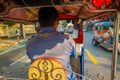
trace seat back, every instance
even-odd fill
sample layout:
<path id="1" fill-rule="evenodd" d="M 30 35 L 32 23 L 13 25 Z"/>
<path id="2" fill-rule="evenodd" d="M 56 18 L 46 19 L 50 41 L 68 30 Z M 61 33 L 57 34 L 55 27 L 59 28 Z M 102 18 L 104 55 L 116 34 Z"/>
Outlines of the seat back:
<path id="1" fill-rule="evenodd" d="M 66 80 L 66 70 L 62 64 L 57 60 L 55 58 L 47 57 L 44 57 L 40 58 L 36 60 L 31 64 L 29 69 L 28 70 L 28 76 L 29 80 Z"/>

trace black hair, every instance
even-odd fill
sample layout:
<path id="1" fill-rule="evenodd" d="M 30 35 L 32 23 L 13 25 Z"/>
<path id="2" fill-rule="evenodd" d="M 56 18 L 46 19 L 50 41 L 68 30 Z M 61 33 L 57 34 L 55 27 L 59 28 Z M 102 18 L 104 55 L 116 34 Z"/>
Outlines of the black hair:
<path id="1" fill-rule="evenodd" d="M 39 22 L 41 27 L 49 27 L 53 26 L 56 20 L 58 19 L 59 15 L 58 11 L 53 7 L 42 7 L 41 9 L 40 7 L 38 14 Z"/>

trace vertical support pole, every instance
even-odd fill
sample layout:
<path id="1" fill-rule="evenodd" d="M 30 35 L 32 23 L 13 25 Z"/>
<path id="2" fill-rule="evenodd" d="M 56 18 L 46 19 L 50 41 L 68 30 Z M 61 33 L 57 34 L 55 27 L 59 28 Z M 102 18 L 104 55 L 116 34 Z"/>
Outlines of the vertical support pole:
<path id="1" fill-rule="evenodd" d="M 118 37 L 119 23 L 119 18 L 120 14 L 119 16 L 117 9 L 116 12 L 116 17 L 115 21 L 114 34 L 114 41 L 113 48 L 112 57 L 112 61 L 111 66 L 112 64 L 111 76 L 111 80 L 118 80 L 116 79 L 117 73 L 117 63 L 118 49 Z"/>
<path id="2" fill-rule="evenodd" d="M 7 36 L 9 40 L 10 35 L 9 34 L 9 28 L 7 24 L 6 26 Z"/>
<path id="3" fill-rule="evenodd" d="M 22 28 L 23 36 L 24 40 L 26 37 L 25 30 L 25 26 L 26 25 L 22 24 Z"/>
<path id="4" fill-rule="evenodd" d="M 84 47 L 82 47 L 81 55 L 79 56 L 80 64 L 80 73 L 83 77 L 84 76 Z M 82 76 L 81 78 L 80 76 L 80 80 L 84 80 Z"/>
<path id="5" fill-rule="evenodd" d="M 23 32 L 22 27 L 22 23 L 19 23 L 20 34 L 20 38 L 23 38 Z"/>
<path id="6" fill-rule="evenodd" d="M 26 38 L 25 32 L 24 29 L 24 24 L 22 23 L 20 23 L 20 32 L 21 38 Z"/>

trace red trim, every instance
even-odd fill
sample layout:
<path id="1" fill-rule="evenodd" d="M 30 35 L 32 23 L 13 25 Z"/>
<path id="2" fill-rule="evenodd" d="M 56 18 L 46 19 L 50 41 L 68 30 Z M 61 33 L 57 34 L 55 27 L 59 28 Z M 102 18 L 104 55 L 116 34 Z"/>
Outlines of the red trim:
<path id="1" fill-rule="evenodd" d="M 0 19 L 0 22 L 3 22 L 5 20 Z"/>
<path id="2" fill-rule="evenodd" d="M 65 14 L 60 14 L 59 17 L 59 19 L 75 19 L 79 17 L 75 15 Z"/>
<path id="3" fill-rule="evenodd" d="M 75 43 L 83 43 L 83 29 L 81 27 L 79 30 L 79 35 L 77 39 L 74 39 Z"/>

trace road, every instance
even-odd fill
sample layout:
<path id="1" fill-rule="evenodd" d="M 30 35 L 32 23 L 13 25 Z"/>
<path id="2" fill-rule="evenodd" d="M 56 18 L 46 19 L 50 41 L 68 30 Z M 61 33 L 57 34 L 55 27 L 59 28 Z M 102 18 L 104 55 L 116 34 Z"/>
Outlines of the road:
<path id="1" fill-rule="evenodd" d="M 112 52 L 110 52 L 104 49 L 99 47 L 93 46 L 91 42 L 92 42 L 93 34 L 92 32 L 85 32 L 84 34 L 84 38 L 85 54 L 85 60 L 84 62 L 85 68 L 84 70 L 85 76 L 91 78 L 92 80 L 112 80 L 110 79 L 111 77 L 111 64 L 112 56 Z M 20 78 L 24 78 L 27 79 L 27 68 L 29 67 L 30 63 L 30 61 L 26 55 L 25 47 L 18 49 L 14 51 L 12 51 L 4 55 L 1 55 L 0 58 L 0 75 L 4 75 L 8 77 Z M 118 61 L 117 76 L 117 80 L 119 80 L 120 78 L 120 54 L 118 57 Z M 92 60 L 91 58 L 90 56 L 92 56 Z M 104 76 L 102 77 L 102 74 Z M 103 78 L 104 78 L 105 79 L 101 79 Z M 98 78 L 99 76 L 99 79 Z"/>
<path id="2" fill-rule="evenodd" d="M 97 46 L 93 46 L 92 44 L 93 32 L 84 32 L 84 41 L 85 49 L 86 49 L 90 52 L 90 55 L 91 53 L 93 57 L 94 55 L 95 60 L 93 59 L 91 60 L 87 53 L 87 51 L 85 50 L 85 76 L 89 77 L 93 80 L 101 80 L 103 79 L 101 78 L 105 78 L 103 80 L 107 80 L 111 80 L 111 66 L 112 56 L 112 52 L 106 50 L 102 48 Z M 117 80 L 120 80 L 120 55 L 118 55 L 118 59 L 117 74 Z M 99 76 L 99 79 L 98 78 Z"/>
<path id="3" fill-rule="evenodd" d="M 23 48 L 20 48 L 16 50 L 12 51 L 0 56 L 0 74 L 7 77 L 8 78 L 12 78 L 10 77 L 15 78 L 27 78 L 27 69 L 24 68 L 27 68 L 29 66 L 30 62 L 27 56 L 26 55 L 25 47 L 21 47 Z"/>

